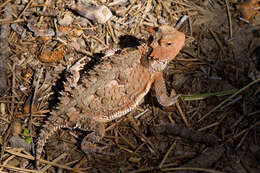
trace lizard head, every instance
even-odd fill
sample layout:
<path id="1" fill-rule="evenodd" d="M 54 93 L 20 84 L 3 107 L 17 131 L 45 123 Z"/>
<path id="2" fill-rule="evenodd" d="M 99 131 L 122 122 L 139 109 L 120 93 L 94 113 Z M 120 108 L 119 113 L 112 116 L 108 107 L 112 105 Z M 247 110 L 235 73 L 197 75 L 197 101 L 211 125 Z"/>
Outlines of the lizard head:
<path id="1" fill-rule="evenodd" d="M 148 28 L 148 32 L 152 35 L 153 35 L 153 40 L 151 44 L 150 45 L 152 49 L 153 49 L 151 54 L 150 55 L 154 61 L 155 68 L 157 69 L 156 71 L 160 69 L 163 70 L 168 63 L 175 58 L 183 46 L 184 45 L 185 37 L 184 33 L 180 32 L 176 29 L 168 25 L 162 25 L 162 26 L 155 28 Z"/>

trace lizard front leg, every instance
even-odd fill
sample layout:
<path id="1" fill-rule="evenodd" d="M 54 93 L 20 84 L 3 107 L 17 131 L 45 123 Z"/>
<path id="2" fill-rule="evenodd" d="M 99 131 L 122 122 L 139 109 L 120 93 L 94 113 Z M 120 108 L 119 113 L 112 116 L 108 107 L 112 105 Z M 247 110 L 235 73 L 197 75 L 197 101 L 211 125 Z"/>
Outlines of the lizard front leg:
<path id="1" fill-rule="evenodd" d="M 180 95 L 177 95 L 173 97 L 169 97 L 167 92 L 165 82 L 163 77 L 163 73 L 161 72 L 160 72 L 155 75 L 154 84 L 154 88 L 157 100 L 158 100 L 159 104 L 165 107 L 170 106 L 176 103 L 177 100 Z"/>

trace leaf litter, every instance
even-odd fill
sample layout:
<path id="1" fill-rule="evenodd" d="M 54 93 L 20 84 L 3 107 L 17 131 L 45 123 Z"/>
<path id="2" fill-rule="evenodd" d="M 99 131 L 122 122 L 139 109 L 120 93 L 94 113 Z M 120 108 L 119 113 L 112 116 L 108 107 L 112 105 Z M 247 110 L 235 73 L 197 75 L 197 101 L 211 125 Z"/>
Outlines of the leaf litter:
<path id="1" fill-rule="evenodd" d="M 100 55 L 110 48 L 121 48 L 119 44 L 123 43 L 124 47 L 130 46 L 135 39 L 141 42 L 148 39 L 147 28 L 167 24 L 174 26 L 185 14 L 189 18 L 180 26 L 180 30 L 186 34 L 185 46 L 173 62 L 169 65 L 165 71 L 168 90 L 175 89 L 176 93 L 184 95 L 177 105 L 167 108 L 160 107 L 151 93 L 145 99 L 144 103 L 128 115 L 107 125 L 104 141 L 107 154 L 100 154 L 92 153 L 86 156 L 80 149 L 79 143 L 82 133 L 77 131 L 75 135 L 69 130 L 60 131 L 48 141 L 44 151 L 45 156 L 41 161 L 43 172 L 168 172 L 176 171 L 183 172 L 259 172 L 260 145 L 259 130 L 260 101 L 259 68 L 260 57 L 259 53 L 260 33 L 259 1 L 249 0 L 215 0 L 192 1 L 184 0 L 85 0 L 80 2 L 97 13 L 98 6 L 111 11 L 103 23 L 100 19 L 94 19 L 97 15 L 86 14 L 90 19 L 84 17 L 84 11 L 79 12 L 74 8 L 77 3 L 73 0 L 67 1 L 52 1 L 46 0 L 26 1 L 13 1 L 7 0 L 0 3 L 1 15 L 0 21 L 1 35 L 0 73 L 1 98 L 0 135 L 1 155 L 0 171 L 37 172 L 34 168 L 34 157 L 32 149 L 37 139 L 39 130 L 43 124 L 50 110 L 54 108 L 58 101 L 59 93 L 64 89 L 62 85 L 67 68 L 73 64 L 79 59 L 86 56 L 89 63 L 97 63 Z M 168 133 L 158 133 L 152 131 L 155 127 Z M 207 143 L 208 138 L 212 140 L 213 146 Z M 128 38 L 126 42 L 122 42 L 120 38 Z M 30 130 L 29 134 L 23 134 L 25 130 Z M 35 92 L 34 102 L 32 98 Z"/>

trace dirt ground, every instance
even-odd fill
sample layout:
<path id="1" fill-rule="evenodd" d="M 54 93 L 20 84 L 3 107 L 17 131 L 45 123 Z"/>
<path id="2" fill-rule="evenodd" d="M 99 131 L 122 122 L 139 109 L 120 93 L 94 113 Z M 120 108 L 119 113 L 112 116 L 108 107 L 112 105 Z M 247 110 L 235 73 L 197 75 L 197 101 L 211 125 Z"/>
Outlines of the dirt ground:
<path id="1" fill-rule="evenodd" d="M 260 29 L 260 6 L 258 0 L 136 0 L 82 0 L 83 5 L 100 7 L 104 4 L 112 13 L 112 17 L 103 23 L 88 13 L 92 9 L 85 9 L 81 12 L 74 5 L 80 2 L 72 0 L 67 1 L 33 0 L 5 0 L 0 3 L 0 22 L 1 26 L 0 43 L 0 87 L 1 91 L 0 104 L 0 155 L 0 172 L 92 172 L 96 173 L 115 172 L 129 173 L 150 172 L 168 172 L 255 173 L 260 172 Z M 138 44 L 146 43 L 150 34 L 145 30 L 150 26 L 159 26 L 165 24 L 173 26 L 185 15 L 189 16 L 187 20 L 182 23 L 179 30 L 186 35 L 185 45 L 179 54 L 166 68 L 164 75 L 169 93 L 174 89 L 176 93 L 181 94 L 181 98 L 175 106 L 163 107 L 158 104 L 155 97 L 150 93 L 146 96 L 143 103 L 130 113 L 123 117 L 106 125 L 106 134 L 100 145 L 104 147 L 104 152 L 84 154 L 80 148 L 80 142 L 85 133 L 78 130 L 73 131 L 66 129 L 60 130 L 47 141 L 42 154 L 41 171 L 34 170 L 34 152 L 39 132 L 48 117 L 59 101 L 60 93 L 64 88 L 63 84 L 67 69 L 73 64 L 83 57 L 87 57 L 83 71 L 91 67 L 91 63 L 102 57 L 105 51 L 112 48 L 134 47 Z"/>

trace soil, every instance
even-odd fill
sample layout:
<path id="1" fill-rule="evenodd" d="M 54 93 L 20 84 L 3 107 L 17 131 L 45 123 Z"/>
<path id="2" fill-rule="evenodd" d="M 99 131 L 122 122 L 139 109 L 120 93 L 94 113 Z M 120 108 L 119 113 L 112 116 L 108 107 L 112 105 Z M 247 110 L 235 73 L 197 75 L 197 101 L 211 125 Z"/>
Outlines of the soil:
<path id="1" fill-rule="evenodd" d="M 105 5 L 112 13 L 112 17 L 103 23 L 91 16 L 89 19 L 76 9 L 74 0 L 66 1 L 21 0 L 10 1 L 1 1 L 0 24 L 1 31 L 0 38 L 1 45 L 0 62 L 0 106 L 1 110 L 0 123 L 0 172 L 38 172 L 34 166 L 34 154 L 35 146 L 39 132 L 48 117 L 59 101 L 60 92 L 64 89 L 63 83 L 66 75 L 66 69 L 83 57 L 87 57 L 85 66 L 82 73 L 96 63 L 108 49 L 115 48 L 134 47 L 147 41 L 149 36 L 145 28 L 151 26 L 159 26 L 165 24 L 173 26 L 186 14 L 189 18 L 181 24 L 179 30 L 185 33 L 186 37 L 185 46 L 178 55 L 168 66 L 164 73 L 169 93 L 173 90 L 177 93 L 182 95 L 177 105 L 165 108 L 159 105 L 151 92 L 145 98 L 143 103 L 136 109 L 122 118 L 107 124 L 105 137 L 99 145 L 104 147 L 104 152 L 85 154 L 80 149 L 80 142 L 86 132 L 64 129 L 60 130 L 47 141 L 42 155 L 41 172 L 184 172 L 199 172 L 256 173 L 260 171 L 260 25 L 259 3 L 252 7 L 247 4 L 254 1 L 232 0 L 195 0 L 191 1 L 183 0 L 81 0 L 87 6 L 98 6 Z M 249 18 L 242 18 L 245 10 L 251 14 Z M 241 10 L 242 5 L 249 8 Z"/>

